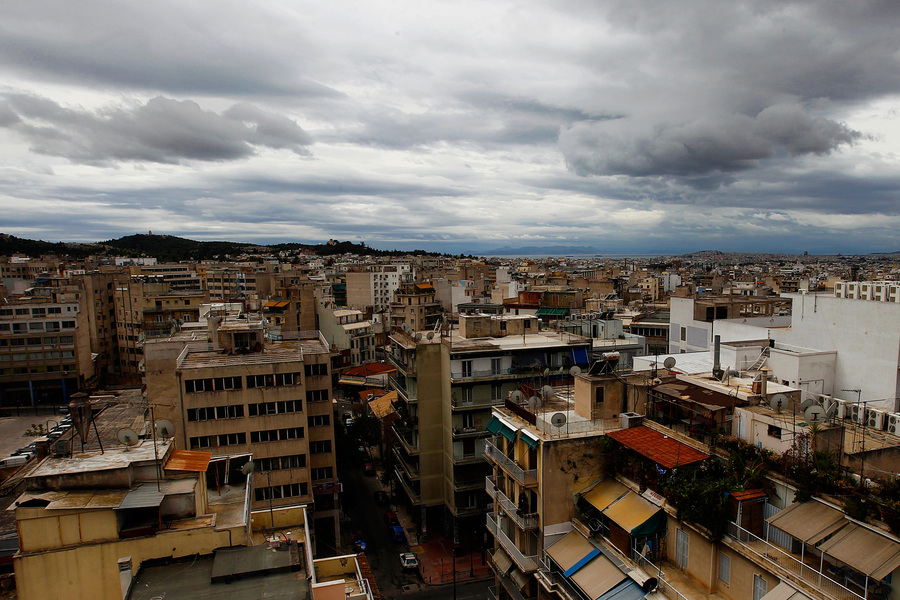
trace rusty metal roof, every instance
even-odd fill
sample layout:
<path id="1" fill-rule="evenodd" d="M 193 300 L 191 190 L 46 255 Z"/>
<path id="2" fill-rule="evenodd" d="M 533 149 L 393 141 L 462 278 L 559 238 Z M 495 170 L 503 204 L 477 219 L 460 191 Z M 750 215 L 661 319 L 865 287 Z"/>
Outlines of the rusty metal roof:
<path id="1" fill-rule="evenodd" d="M 169 461 L 165 465 L 164 469 L 179 471 L 206 472 L 212 455 L 212 453 L 201 451 L 176 450 L 172 451 Z"/>

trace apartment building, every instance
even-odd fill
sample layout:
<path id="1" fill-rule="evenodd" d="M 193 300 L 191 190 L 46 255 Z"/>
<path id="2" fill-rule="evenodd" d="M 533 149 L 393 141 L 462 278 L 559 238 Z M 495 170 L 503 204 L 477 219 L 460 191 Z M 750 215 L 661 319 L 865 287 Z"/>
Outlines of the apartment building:
<path id="1" fill-rule="evenodd" d="M 209 451 L 218 456 L 251 452 L 258 473 L 251 503 L 254 509 L 291 507 L 312 503 L 316 539 L 333 548 L 339 539 L 338 492 L 331 396 L 331 351 L 321 337 L 275 342 L 267 341 L 263 322 L 257 319 L 226 317 L 210 317 L 208 332 L 181 335 L 147 344 L 147 399 L 158 415 L 176 423 L 176 442 L 182 448 Z"/>
<path id="2" fill-rule="evenodd" d="M 397 409 L 400 417 L 392 426 L 399 443 L 392 452 L 396 463 L 395 476 L 417 518 L 420 529 L 444 526 L 445 535 L 457 541 L 479 540 L 485 505 L 484 492 L 485 478 L 490 472 L 484 454 L 492 407 L 502 403 L 509 394 L 525 389 L 528 397 L 540 393 L 541 387 L 555 381 L 567 380 L 571 366 L 588 364 L 591 341 L 579 336 L 540 331 L 538 318 L 532 316 L 460 315 L 459 329 L 444 328 L 436 332 L 410 333 L 395 331 L 390 338 L 389 361 L 399 370 L 391 385 L 398 393 Z"/>
<path id="3" fill-rule="evenodd" d="M 390 306 L 391 316 L 391 327 L 400 328 L 405 324 L 416 331 L 433 330 L 441 318 L 443 312 L 441 305 L 436 299 L 435 287 L 429 283 L 403 282 L 395 292 Z"/>
<path id="4" fill-rule="evenodd" d="M 26 600 L 121 600 L 128 593 L 132 578 L 145 561 L 211 554 L 217 548 L 250 543 L 249 502 L 250 479 L 240 469 L 250 459 L 246 453 L 212 461 L 208 452 L 177 450 L 171 441 L 135 441 L 135 445 L 89 452 L 76 457 L 50 456 L 24 477 L 24 491 L 13 504 L 20 547 L 14 561 L 17 597 Z M 229 486 L 216 485 L 227 480 Z"/>
<path id="5" fill-rule="evenodd" d="M 339 366 L 343 368 L 355 367 L 375 360 L 375 336 L 374 325 L 360 310 L 344 309 L 333 310 L 319 303 L 318 316 L 319 329 L 324 337 L 340 355 Z"/>
<path id="6" fill-rule="evenodd" d="M 346 306 L 363 310 L 370 306 L 374 312 L 381 312 L 387 310 L 393 300 L 394 294 L 404 279 L 412 272 L 409 264 L 398 264 L 396 265 L 377 265 L 371 266 L 365 271 L 349 271 L 345 274 L 346 292 Z"/>
<path id="7" fill-rule="evenodd" d="M 95 382 L 95 371 L 91 351 L 89 322 L 84 307 L 87 301 L 85 293 L 79 286 L 65 285 L 64 280 L 53 286 L 48 280 L 45 286 L 29 288 L 27 295 L 4 299 L 4 304 L 0 305 L 0 405 L 7 407 L 30 407 L 38 405 L 65 405 L 70 394 L 84 389 Z"/>
<path id="8" fill-rule="evenodd" d="M 119 372 L 123 374 L 138 375 L 144 371 L 143 346 L 147 339 L 166 336 L 185 322 L 196 322 L 199 318 L 200 305 L 210 300 L 205 293 L 187 290 L 173 291 L 168 283 L 147 278 L 129 278 L 116 284 L 114 297 L 119 356 Z"/>

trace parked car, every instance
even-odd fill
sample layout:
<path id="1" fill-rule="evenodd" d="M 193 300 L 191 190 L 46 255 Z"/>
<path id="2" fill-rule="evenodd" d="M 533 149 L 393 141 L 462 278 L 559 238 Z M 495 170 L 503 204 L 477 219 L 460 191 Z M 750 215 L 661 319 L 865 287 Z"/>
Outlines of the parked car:
<path id="1" fill-rule="evenodd" d="M 400 554 L 400 560 L 401 566 L 403 570 L 414 570 L 418 569 L 419 562 L 415 554 L 407 552 Z"/>
<path id="2" fill-rule="evenodd" d="M 343 412 L 341 419 L 345 426 L 345 427 L 349 427 L 353 424 L 354 420 L 352 414 L 349 412 L 345 412 L 344 414 Z"/>
<path id="3" fill-rule="evenodd" d="M 374 500 L 377 505 L 385 506 L 389 504 L 389 498 L 386 492 L 382 490 L 377 490 L 379 491 L 374 492 Z"/>
<path id="4" fill-rule="evenodd" d="M 390 527 L 390 533 L 392 541 L 397 542 L 406 543 L 406 538 L 405 533 L 403 527 L 399 525 L 394 525 Z"/>
<path id="5" fill-rule="evenodd" d="M 385 523 L 389 526 L 398 526 L 400 523 L 396 513 L 392 512 L 387 512 L 384 516 Z"/>

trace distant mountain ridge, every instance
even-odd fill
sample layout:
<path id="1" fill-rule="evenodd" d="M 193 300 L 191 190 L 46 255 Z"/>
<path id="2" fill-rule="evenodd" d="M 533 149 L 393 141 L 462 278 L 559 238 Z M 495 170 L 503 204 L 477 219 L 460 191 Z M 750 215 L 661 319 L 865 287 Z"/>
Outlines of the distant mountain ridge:
<path id="1" fill-rule="evenodd" d="M 584 246 L 574 246 L 550 245 L 548 246 L 532 246 L 514 247 L 506 246 L 483 251 L 478 254 L 484 256 L 518 256 L 527 255 L 532 256 L 539 255 L 546 256 L 569 255 L 587 255 L 600 254 L 601 250 L 592 247 Z"/>

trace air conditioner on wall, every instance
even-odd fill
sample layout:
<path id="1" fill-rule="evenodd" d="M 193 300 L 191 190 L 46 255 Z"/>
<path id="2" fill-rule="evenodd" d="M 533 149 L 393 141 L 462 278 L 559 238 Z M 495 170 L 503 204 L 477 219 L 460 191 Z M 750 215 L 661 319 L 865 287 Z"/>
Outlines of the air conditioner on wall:
<path id="1" fill-rule="evenodd" d="M 866 423 L 868 427 L 874 428 L 879 430 L 883 430 L 885 426 L 885 417 L 886 413 L 884 411 L 876 409 L 870 409 L 865 409 Z"/>
<path id="2" fill-rule="evenodd" d="M 846 403 L 845 412 L 846 418 L 854 423 L 863 424 L 865 419 L 865 410 L 862 405 L 858 404 Z"/>
<path id="3" fill-rule="evenodd" d="M 900 413 L 887 414 L 887 423 L 886 428 L 889 433 L 896 435 L 900 435 Z"/>

